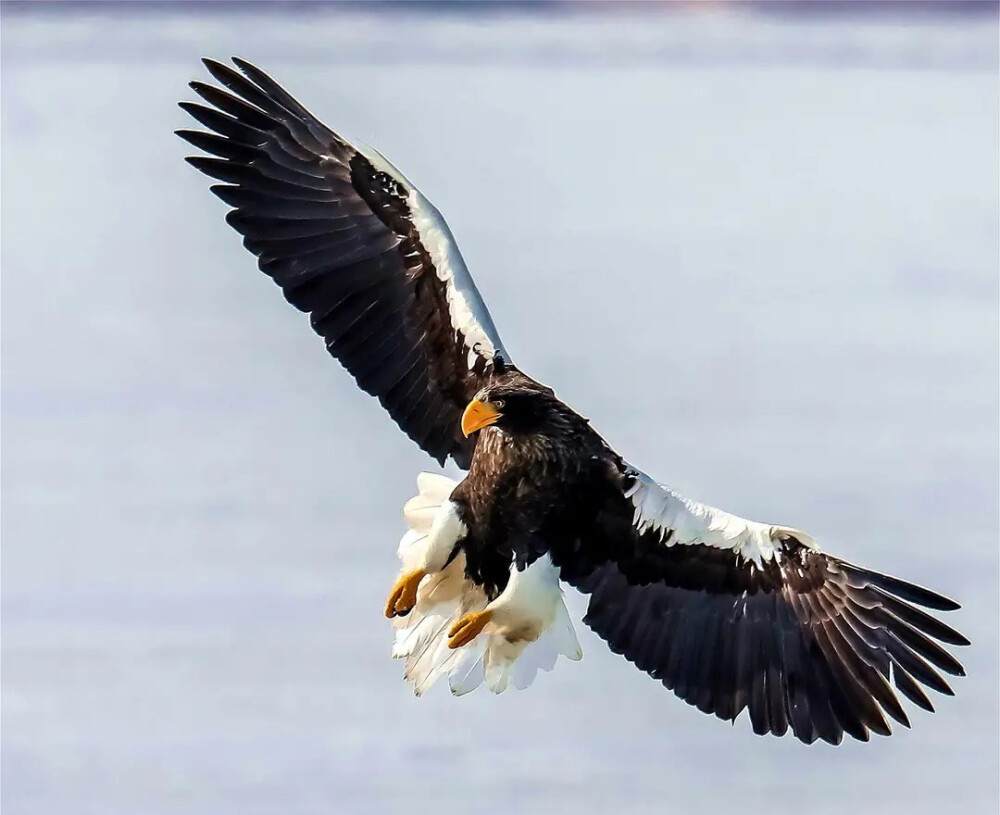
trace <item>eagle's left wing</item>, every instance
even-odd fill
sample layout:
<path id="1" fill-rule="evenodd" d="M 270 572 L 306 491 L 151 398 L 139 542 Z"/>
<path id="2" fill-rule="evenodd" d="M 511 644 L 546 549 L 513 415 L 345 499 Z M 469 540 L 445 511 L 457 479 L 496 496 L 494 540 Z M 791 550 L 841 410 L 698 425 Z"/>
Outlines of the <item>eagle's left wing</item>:
<path id="1" fill-rule="evenodd" d="M 953 693 L 938 671 L 963 676 L 963 668 L 938 642 L 964 646 L 969 640 L 921 609 L 957 610 L 958 604 L 930 591 L 822 553 L 811 538 L 798 530 L 749 521 L 683 497 L 628 466 L 618 486 L 624 501 L 612 503 L 610 511 L 629 514 L 621 524 L 605 525 L 620 539 L 603 542 L 604 557 L 571 581 L 591 596 L 585 622 L 616 651 L 700 710 L 732 721 L 746 708 L 755 733 L 783 735 L 789 728 L 801 741 L 840 743 L 845 732 L 857 739 L 891 732 L 885 714 L 908 727 L 897 691 L 925 710 L 934 710 L 921 685 L 949 695 Z M 564 563 L 563 576 L 573 573 L 573 563 Z"/>

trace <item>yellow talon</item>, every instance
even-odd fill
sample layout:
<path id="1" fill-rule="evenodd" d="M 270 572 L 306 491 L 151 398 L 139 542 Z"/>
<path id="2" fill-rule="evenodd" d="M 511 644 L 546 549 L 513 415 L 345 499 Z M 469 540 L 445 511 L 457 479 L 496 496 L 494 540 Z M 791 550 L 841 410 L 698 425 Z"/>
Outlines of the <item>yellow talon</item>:
<path id="1" fill-rule="evenodd" d="M 427 572 L 419 569 L 400 576 L 391 590 L 386 603 L 384 613 L 387 618 L 392 618 L 396 616 L 404 616 L 412 610 L 416 603 L 418 586 Z"/>
<path id="2" fill-rule="evenodd" d="M 485 609 L 483 611 L 466 614 L 455 623 L 448 632 L 449 638 L 448 647 L 454 649 L 466 645 L 477 637 L 492 618 L 492 611 Z"/>

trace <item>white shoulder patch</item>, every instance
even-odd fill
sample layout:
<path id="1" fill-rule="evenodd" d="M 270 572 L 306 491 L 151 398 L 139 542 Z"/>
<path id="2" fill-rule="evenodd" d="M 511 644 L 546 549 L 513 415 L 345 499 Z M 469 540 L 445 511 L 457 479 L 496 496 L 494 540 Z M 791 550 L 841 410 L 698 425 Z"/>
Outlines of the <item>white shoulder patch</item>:
<path id="1" fill-rule="evenodd" d="M 685 545 L 702 545 L 729 550 L 760 565 L 765 561 L 780 559 L 783 541 L 792 536 L 809 548 L 818 550 L 818 546 L 812 538 L 799 530 L 752 521 L 682 496 L 667 486 L 657 483 L 646 474 L 630 465 L 626 474 L 634 482 L 625 494 L 635 507 L 634 525 L 640 533 L 651 532 L 658 535 L 664 546 Z"/>
<path id="2" fill-rule="evenodd" d="M 377 169 L 388 174 L 407 186 L 410 191 L 407 200 L 413 223 L 434 265 L 438 278 L 445 284 L 450 320 L 456 332 L 461 332 L 468 350 L 467 363 L 471 371 L 478 356 L 490 363 L 498 351 L 506 360 L 510 359 L 503 347 L 497 330 L 458 248 L 457 243 L 442 215 L 398 169 L 374 148 L 358 143 L 356 147 Z"/>

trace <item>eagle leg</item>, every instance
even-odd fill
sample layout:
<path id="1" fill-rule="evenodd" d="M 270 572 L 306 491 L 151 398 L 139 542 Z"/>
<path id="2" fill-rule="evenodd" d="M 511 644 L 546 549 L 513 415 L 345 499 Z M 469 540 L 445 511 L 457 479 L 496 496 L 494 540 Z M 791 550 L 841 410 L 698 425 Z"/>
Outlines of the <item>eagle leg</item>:
<path id="1" fill-rule="evenodd" d="M 481 611 L 466 614 L 453 624 L 448 633 L 449 637 L 448 647 L 452 649 L 459 648 L 473 641 L 491 620 L 494 613 L 488 608 Z"/>
<path id="2" fill-rule="evenodd" d="M 384 613 L 387 618 L 392 618 L 398 616 L 406 616 L 416 606 L 418 585 L 427 573 L 424 569 L 416 569 L 400 576 L 392 588 L 386 601 Z"/>

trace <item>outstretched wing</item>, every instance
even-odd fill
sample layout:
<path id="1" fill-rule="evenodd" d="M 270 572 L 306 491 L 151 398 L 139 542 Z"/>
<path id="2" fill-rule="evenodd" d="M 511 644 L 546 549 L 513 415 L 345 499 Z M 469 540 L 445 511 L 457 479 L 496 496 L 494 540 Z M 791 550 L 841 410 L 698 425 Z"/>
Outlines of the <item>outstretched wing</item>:
<path id="1" fill-rule="evenodd" d="M 288 302 L 310 315 L 312 326 L 366 392 L 375 395 L 406 434 L 441 463 L 450 456 L 467 468 L 473 445 L 459 432 L 462 409 L 506 358 L 500 339 L 443 218 L 415 187 L 377 152 L 353 145 L 325 126 L 271 78 L 249 63 L 234 57 L 238 71 L 212 60 L 204 61 L 210 73 L 229 91 L 196 81 L 190 87 L 211 106 L 182 102 L 180 106 L 212 133 L 183 130 L 177 134 L 210 155 L 187 158 L 193 166 L 222 183 L 210 189 L 233 208 L 226 221 L 244 237 L 244 244 L 258 259 L 259 268 L 280 286 Z"/>
<path id="2" fill-rule="evenodd" d="M 840 743 L 844 733 L 865 741 L 871 732 L 890 734 L 886 715 L 906 726 L 910 725 L 896 691 L 926 710 L 934 710 L 922 686 L 950 695 L 952 691 L 938 671 L 963 676 L 961 664 L 937 643 L 967 645 L 962 635 L 920 609 L 955 610 L 959 605 L 935 593 L 821 553 L 813 540 L 798 530 L 749 521 L 684 498 L 628 466 L 617 488 L 624 501 L 609 504 L 608 513 L 626 513 L 624 523 L 603 522 L 615 539 L 594 545 L 605 553 L 603 560 L 590 552 L 591 566 L 572 581 L 591 596 L 585 622 L 616 651 L 704 712 L 732 721 L 746 708 L 755 733 L 783 735 L 789 728 L 800 741 Z M 573 563 L 566 563 L 562 573 L 573 575 Z"/>

